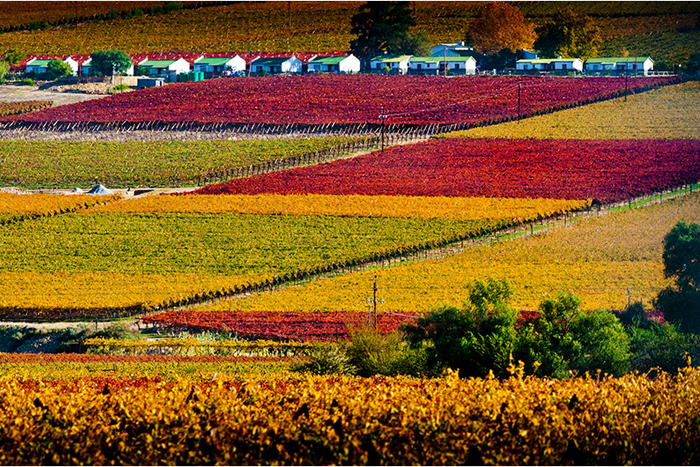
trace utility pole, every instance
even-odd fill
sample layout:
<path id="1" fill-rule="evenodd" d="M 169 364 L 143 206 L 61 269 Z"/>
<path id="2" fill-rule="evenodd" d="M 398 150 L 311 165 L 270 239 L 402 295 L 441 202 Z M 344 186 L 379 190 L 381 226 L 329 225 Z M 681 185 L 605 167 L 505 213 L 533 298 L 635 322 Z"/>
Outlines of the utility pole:
<path id="1" fill-rule="evenodd" d="M 444 52 L 444 63 L 443 61 L 444 69 L 444 76 L 447 77 L 447 64 L 446 57 L 447 59 L 446 50 L 447 47 L 445 43 L 443 46 Z"/>
<path id="2" fill-rule="evenodd" d="M 521 84 L 522 83 L 518 82 L 518 123 L 520 123 L 521 117 Z"/>
<path id="3" fill-rule="evenodd" d="M 382 299 L 378 301 L 377 298 L 377 293 L 378 289 L 377 284 L 377 277 L 375 273 L 373 285 L 373 295 L 372 299 L 368 298 L 366 300 L 368 308 L 368 326 L 372 326 L 376 332 L 378 329 L 377 303 L 384 303 L 384 300 Z M 374 317 L 372 317 L 372 313 L 374 313 Z"/>
<path id="4" fill-rule="evenodd" d="M 627 287 L 627 294 L 628 302 L 627 307 L 629 308 L 631 304 L 631 287 Z"/>
<path id="5" fill-rule="evenodd" d="M 383 157 L 384 150 L 384 146 L 385 126 L 385 122 L 386 116 L 384 112 L 384 106 L 382 105 L 381 109 L 381 113 L 380 117 L 381 121 L 381 151 Z"/>
<path id="6" fill-rule="evenodd" d="M 628 86 L 628 82 L 627 77 L 628 79 L 628 74 L 629 73 L 625 72 L 625 91 L 624 102 L 627 102 Z"/>

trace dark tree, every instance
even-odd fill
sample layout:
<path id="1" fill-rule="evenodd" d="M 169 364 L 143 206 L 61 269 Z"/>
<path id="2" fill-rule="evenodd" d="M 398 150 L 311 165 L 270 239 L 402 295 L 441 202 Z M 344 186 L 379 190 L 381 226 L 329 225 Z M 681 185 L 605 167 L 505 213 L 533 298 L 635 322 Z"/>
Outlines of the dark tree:
<path id="1" fill-rule="evenodd" d="M 567 58 L 580 58 L 584 60 L 595 55 L 602 42 L 600 35 L 600 30 L 595 24 L 592 19 L 584 15 L 576 14 L 570 7 L 559 11 L 547 22 L 536 29 L 537 37 L 534 44 L 535 49 L 539 50 L 540 54 L 545 57 L 554 58 L 559 56 Z"/>
<path id="2" fill-rule="evenodd" d="M 409 2 L 392 2 L 374 1 L 363 4 L 351 20 L 352 27 L 351 33 L 358 36 L 349 43 L 351 52 L 367 64 L 370 59 L 382 54 L 415 54 L 419 51 L 425 53 L 427 37 L 423 34 L 413 35 L 408 28 L 417 25 L 410 12 Z"/>
<path id="3" fill-rule="evenodd" d="M 656 300 L 656 305 L 664 314 L 666 320 L 672 323 L 677 323 L 684 332 L 700 333 L 700 224 L 680 222 L 665 236 L 663 257 L 665 277 L 674 279 L 674 285 L 666 288 L 659 293 Z"/>
<path id="4" fill-rule="evenodd" d="M 96 51 L 91 55 L 92 65 L 96 71 L 100 72 L 102 75 L 107 76 L 123 74 L 128 70 L 131 65 L 131 60 L 128 54 L 120 50 L 116 49 L 115 50 L 103 51 Z"/>
<path id="5" fill-rule="evenodd" d="M 494 54 L 506 49 L 513 53 L 520 49 L 532 47 L 535 37 L 534 26 L 525 22 L 524 16 L 517 7 L 501 2 L 491 2 L 476 15 L 469 28 L 466 39 L 479 52 L 486 54 Z"/>

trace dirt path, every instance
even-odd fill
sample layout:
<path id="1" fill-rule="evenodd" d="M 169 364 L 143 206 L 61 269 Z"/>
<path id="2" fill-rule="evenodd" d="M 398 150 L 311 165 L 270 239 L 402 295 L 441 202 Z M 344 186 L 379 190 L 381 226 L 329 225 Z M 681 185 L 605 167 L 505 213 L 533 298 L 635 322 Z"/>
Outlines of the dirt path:
<path id="1" fill-rule="evenodd" d="M 42 101 L 53 101 L 53 105 L 57 106 L 97 99 L 103 98 L 109 96 L 106 94 L 92 94 L 77 92 L 60 92 L 57 90 L 53 91 L 48 89 L 44 90 L 40 90 L 37 86 L 26 86 L 0 85 L 0 102 L 17 102 L 37 100 Z"/>

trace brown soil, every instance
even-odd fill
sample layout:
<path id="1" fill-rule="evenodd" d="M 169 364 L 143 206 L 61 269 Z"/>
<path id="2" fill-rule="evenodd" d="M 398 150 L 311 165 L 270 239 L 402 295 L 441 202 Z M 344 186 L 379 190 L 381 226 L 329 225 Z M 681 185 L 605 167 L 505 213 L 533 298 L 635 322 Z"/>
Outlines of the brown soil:
<path id="1" fill-rule="evenodd" d="M 85 84 L 66 86 L 55 86 L 42 90 L 35 86 L 0 85 L 0 102 L 16 102 L 36 100 L 43 101 L 53 101 L 53 105 L 57 106 L 79 102 L 106 97 L 109 85 L 104 83 L 93 83 L 89 84 Z"/>

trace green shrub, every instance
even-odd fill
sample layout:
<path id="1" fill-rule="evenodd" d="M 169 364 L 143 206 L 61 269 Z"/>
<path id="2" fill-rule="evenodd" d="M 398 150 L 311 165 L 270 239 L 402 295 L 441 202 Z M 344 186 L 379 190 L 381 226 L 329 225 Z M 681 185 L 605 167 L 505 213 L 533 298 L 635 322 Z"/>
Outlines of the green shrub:
<path id="1" fill-rule="evenodd" d="M 402 328 L 413 349 L 423 348 L 427 354 L 426 364 L 434 371 L 439 371 L 444 368 L 459 370 L 460 376 L 473 377 L 485 376 L 491 371 L 498 376 L 507 376 L 516 337 L 515 325 L 518 313 L 509 305 L 513 290 L 507 280 L 497 281 L 489 278 L 488 282 L 476 281 L 468 286 L 468 297 L 462 308 L 443 306 L 431 313 L 418 319 L 415 325 L 406 325 Z"/>
<path id="2" fill-rule="evenodd" d="M 670 324 L 661 324 L 652 322 L 647 326 L 632 325 L 627 328 L 627 332 L 630 337 L 631 359 L 630 357 L 631 368 L 642 373 L 646 373 L 655 368 L 668 373 L 675 374 L 679 369 L 688 366 L 688 357 L 695 357 L 698 353 L 698 337 L 681 333 L 676 325 Z"/>
<path id="3" fill-rule="evenodd" d="M 124 92 L 132 91 L 132 90 L 128 85 L 124 84 L 120 84 L 113 87 L 109 88 L 108 92 L 110 93 L 108 94 L 116 94 Z"/>
<path id="4" fill-rule="evenodd" d="M 620 376 L 630 371 L 630 339 L 620 321 L 613 313 L 603 310 L 599 310 L 586 314 L 581 314 L 572 321 L 570 331 L 573 338 L 581 343 L 581 351 L 573 360 L 571 366 L 582 374 L 586 372 L 593 374 L 599 370 L 605 373 L 615 376 Z"/>
<path id="5" fill-rule="evenodd" d="M 21 85 L 33 86 L 35 85 L 35 81 L 33 79 L 29 78 L 24 78 L 26 79 L 22 79 L 20 82 Z"/>
<path id="6" fill-rule="evenodd" d="M 311 352 L 311 361 L 292 368 L 296 371 L 309 372 L 320 375 L 337 374 L 356 374 L 357 370 L 350 362 L 350 358 L 345 351 L 342 345 L 336 344 L 320 343 L 316 343 Z"/>

